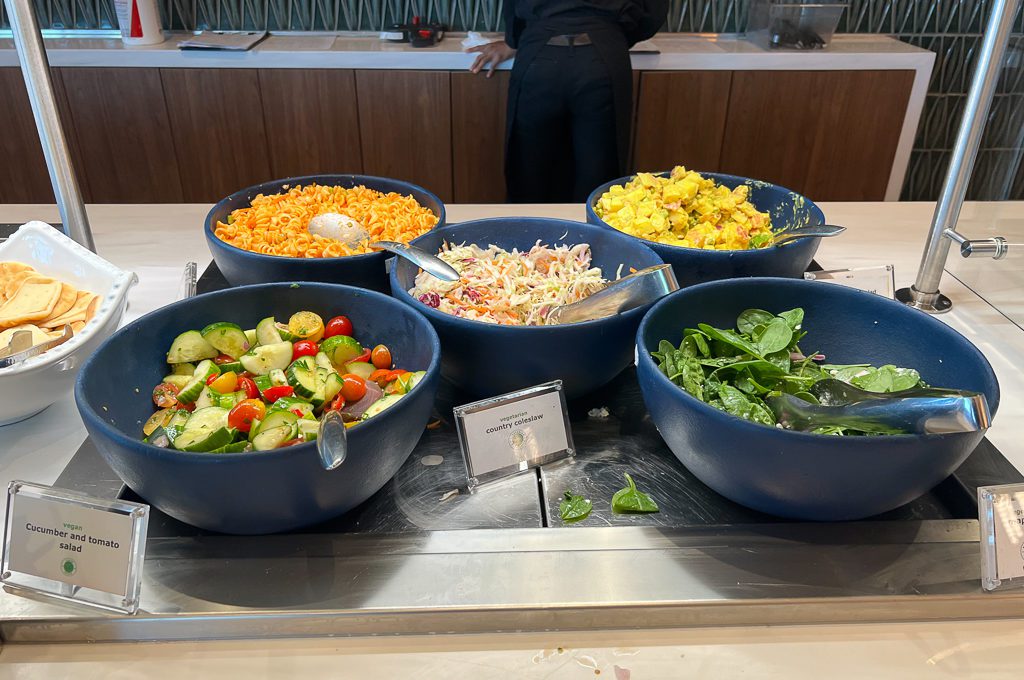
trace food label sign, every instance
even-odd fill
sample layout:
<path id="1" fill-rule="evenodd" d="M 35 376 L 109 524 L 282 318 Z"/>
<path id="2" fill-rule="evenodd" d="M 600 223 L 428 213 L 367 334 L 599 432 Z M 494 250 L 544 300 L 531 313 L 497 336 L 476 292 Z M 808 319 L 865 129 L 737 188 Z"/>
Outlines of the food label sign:
<path id="1" fill-rule="evenodd" d="M 148 519 L 148 506 L 124 501 L 109 502 L 54 488 L 15 481 L 9 487 L 1 581 L 11 586 L 119 611 L 137 612 L 142 562 Z"/>
<path id="2" fill-rule="evenodd" d="M 554 381 L 516 392 L 454 408 L 455 419 L 471 489 L 477 485 L 573 455 L 573 443 L 561 381 Z"/>
<path id="3" fill-rule="evenodd" d="M 1004 589 L 1024 586 L 1024 483 L 981 487 L 978 490 L 979 520 L 981 528 L 982 583 L 986 590 Z"/>

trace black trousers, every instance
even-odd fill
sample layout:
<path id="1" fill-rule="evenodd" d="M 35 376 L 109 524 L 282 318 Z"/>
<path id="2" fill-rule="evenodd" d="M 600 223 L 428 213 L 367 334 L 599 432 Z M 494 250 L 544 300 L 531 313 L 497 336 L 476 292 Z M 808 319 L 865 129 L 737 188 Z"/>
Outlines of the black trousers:
<path id="1" fill-rule="evenodd" d="M 615 111 L 615 95 L 631 97 L 631 93 L 616 93 L 606 66 L 594 46 L 544 46 L 529 64 L 518 84 L 519 91 L 516 109 L 510 118 L 509 141 L 506 166 L 506 181 L 509 203 L 555 203 L 584 202 L 591 191 L 600 184 L 625 175 L 625 159 L 619 158 Z"/>

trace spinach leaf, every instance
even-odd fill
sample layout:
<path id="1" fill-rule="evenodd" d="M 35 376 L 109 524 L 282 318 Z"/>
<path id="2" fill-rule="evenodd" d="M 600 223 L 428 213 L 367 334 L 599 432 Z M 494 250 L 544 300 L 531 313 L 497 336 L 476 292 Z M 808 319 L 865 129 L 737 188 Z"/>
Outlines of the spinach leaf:
<path id="1" fill-rule="evenodd" d="M 773 414 L 757 400 L 750 398 L 738 389 L 732 386 L 723 384 L 718 391 L 724 411 L 750 421 L 768 425 L 775 425 L 776 421 Z"/>
<path id="2" fill-rule="evenodd" d="M 704 391 L 703 389 L 705 378 L 702 367 L 694 357 L 687 357 L 682 360 L 681 380 L 683 388 L 693 396 L 700 400 L 704 400 Z"/>
<path id="3" fill-rule="evenodd" d="M 767 355 L 787 349 L 790 345 L 793 336 L 793 332 L 786 320 L 780 317 L 776 317 L 767 325 L 757 344 L 760 354 Z"/>
<path id="4" fill-rule="evenodd" d="M 628 486 L 616 492 L 612 499 L 612 511 L 617 514 L 655 513 L 660 512 L 657 504 L 645 493 L 638 490 L 634 481 L 628 473 L 625 476 Z"/>
<path id="5" fill-rule="evenodd" d="M 762 358 L 758 348 L 746 338 L 732 330 L 717 329 L 705 324 L 699 324 L 699 328 L 709 337 L 737 349 L 741 352 Z"/>
<path id="6" fill-rule="evenodd" d="M 736 326 L 738 331 L 744 334 L 751 335 L 758 325 L 767 325 L 776 317 L 769 312 L 759 309 L 747 309 L 738 316 Z"/>
<path id="7" fill-rule="evenodd" d="M 794 331 L 800 329 L 804 318 L 804 310 L 801 308 L 797 308 L 783 312 L 777 315 L 786 321 L 790 328 Z"/>
<path id="8" fill-rule="evenodd" d="M 579 495 L 576 495 L 567 490 L 564 494 L 564 498 L 559 505 L 559 511 L 561 519 L 567 523 L 573 523 L 581 521 L 587 518 L 592 510 L 592 502 Z"/>
<path id="9" fill-rule="evenodd" d="M 880 393 L 901 391 L 918 386 L 921 382 L 919 373 L 913 369 L 902 368 L 891 365 L 885 365 L 877 369 L 872 369 L 866 374 L 852 378 L 851 384 L 866 390 Z"/>

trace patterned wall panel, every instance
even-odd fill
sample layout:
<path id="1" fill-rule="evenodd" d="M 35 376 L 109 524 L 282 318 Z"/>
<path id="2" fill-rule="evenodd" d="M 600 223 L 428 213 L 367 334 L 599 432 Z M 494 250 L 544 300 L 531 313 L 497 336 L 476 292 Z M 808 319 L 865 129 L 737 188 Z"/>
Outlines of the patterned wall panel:
<path id="1" fill-rule="evenodd" d="M 839 32 L 889 34 L 938 54 L 903 193 L 904 200 L 934 200 L 941 186 L 963 107 L 990 0 L 848 0 L 848 9 L 841 21 Z M 220 29 L 258 29 L 304 31 L 375 30 L 415 14 L 447 24 L 453 30 L 501 30 L 501 0 L 160 0 L 164 25 L 175 30 Z M 983 141 L 976 171 L 968 193 L 971 199 L 1024 199 L 1024 14 L 1017 19 L 1003 75 Z M 744 30 L 749 0 L 672 0 L 665 31 L 734 33 Z M 60 29 L 106 29 L 117 27 L 112 0 L 34 0 L 42 26 Z M 0 28 L 8 24 L 0 3 Z"/>

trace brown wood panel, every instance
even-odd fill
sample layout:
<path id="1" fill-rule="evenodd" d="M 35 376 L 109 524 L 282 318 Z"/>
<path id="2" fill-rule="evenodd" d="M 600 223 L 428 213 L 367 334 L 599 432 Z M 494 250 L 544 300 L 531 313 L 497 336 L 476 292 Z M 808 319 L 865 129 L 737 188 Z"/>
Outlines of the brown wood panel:
<path id="1" fill-rule="evenodd" d="M 259 70 L 259 81 L 272 174 L 277 178 L 316 174 L 362 173 L 362 159 L 359 134 L 359 122 L 354 73 L 350 70 L 322 69 L 310 70 L 288 69 Z"/>
<path id="2" fill-rule="evenodd" d="M 421 71 L 360 70 L 356 72 L 356 82 L 364 173 L 411 181 L 437 194 L 442 200 L 451 201 L 453 196 L 451 103 L 450 76 L 449 72 Z"/>
<path id="3" fill-rule="evenodd" d="M 16 67 L 0 67 L 0 151 L 0 203 L 54 203 L 55 199 L 38 133 L 20 68 Z M 70 117 L 64 91 L 60 77 L 56 70 L 52 70 L 53 89 L 80 189 L 84 200 L 90 200 L 87 182 L 83 172 L 73 127 L 70 123 Z"/>
<path id="4" fill-rule="evenodd" d="M 498 71 L 490 78 L 467 72 L 452 72 L 451 78 L 452 126 L 452 149 L 454 184 L 454 200 L 458 203 L 504 203 L 506 199 L 504 168 L 506 109 L 510 71 Z"/>
<path id="5" fill-rule="evenodd" d="M 642 72 L 640 79 L 640 91 L 637 107 L 634 152 L 634 166 L 642 171 L 668 170 L 677 164 L 703 171 L 717 171 L 720 166 L 722 145 L 727 113 L 732 73 L 727 71 L 679 71 L 675 72 Z"/>
<path id="6" fill-rule="evenodd" d="M 787 71 L 783 72 L 738 72 L 734 74 L 722 154 L 723 171 L 779 183 L 807 195 L 814 200 L 883 200 L 913 79 L 911 71 Z"/>
<path id="7" fill-rule="evenodd" d="M 823 111 L 818 120 L 816 137 L 809 160 L 809 171 L 804 186 L 805 194 L 818 200 L 847 201 L 872 201 L 883 200 L 894 160 L 914 79 L 914 71 L 849 71 L 830 74 L 823 99 Z"/>
<path id="8" fill-rule="evenodd" d="M 87 178 L 91 203 L 175 203 L 183 200 L 179 168 L 172 139 L 160 75 L 157 69 L 135 68 L 61 68 L 60 72 L 81 156 L 83 176 Z"/>
<path id="9" fill-rule="evenodd" d="M 245 69 L 188 69 L 160 69 L 172 136 L 180 170 L 183 194 L 185 202 L 213 202 L 247 186 L 274 179 L 270 166 L 257 71 Z"/>

